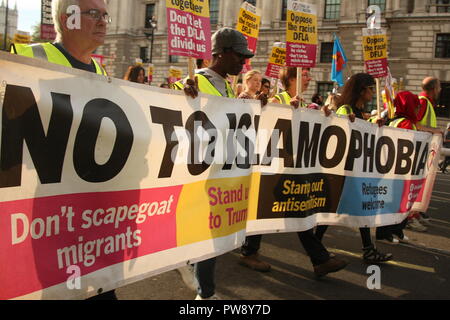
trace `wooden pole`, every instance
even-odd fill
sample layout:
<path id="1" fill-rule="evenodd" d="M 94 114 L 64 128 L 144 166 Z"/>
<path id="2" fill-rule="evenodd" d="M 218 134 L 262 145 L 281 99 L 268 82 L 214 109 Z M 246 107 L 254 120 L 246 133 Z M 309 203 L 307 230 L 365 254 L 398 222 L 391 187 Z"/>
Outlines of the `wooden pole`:
<path id="1" fill-rule="evenodd" d="M 302 78 L 303 68 L 297 68 L 297 96 L 298 94 L 300 101 L 300 105 L 302 102 L 303 98 L 303 94 L 302 89 L 303 83 Z"/>
<path id="2" fill-rule="evenodd" d="M 195 59 L 193 57 L 189 57 L 188 64 L 189 73 L 189 77 L 191 80 L 195 80 Z"/>
<path id="3" fill-rule="evenodd" d="M 379 118 L 381 118 L 381 111 L 380 96 L 381 92 L 380 91 L 380 79 L 378 78 L 376 78 L 376 83 L 377 99 L 377 113 Z"/>

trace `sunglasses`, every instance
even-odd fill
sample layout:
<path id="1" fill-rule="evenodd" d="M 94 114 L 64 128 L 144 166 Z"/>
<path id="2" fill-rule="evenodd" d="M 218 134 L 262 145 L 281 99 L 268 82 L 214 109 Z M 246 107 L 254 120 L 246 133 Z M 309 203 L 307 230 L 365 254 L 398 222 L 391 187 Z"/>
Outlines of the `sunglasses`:
<path id="1" fill-rule="evenodd" d="M 88 15 L 93 19 L 99 21 L 102 19 L 108 24 L 112 22 L 112 19 L 108 13 L 102 13 L 100 10 L 96 9 L 90 9 L 88 10 L 80 13 L 83 14 Z"/>

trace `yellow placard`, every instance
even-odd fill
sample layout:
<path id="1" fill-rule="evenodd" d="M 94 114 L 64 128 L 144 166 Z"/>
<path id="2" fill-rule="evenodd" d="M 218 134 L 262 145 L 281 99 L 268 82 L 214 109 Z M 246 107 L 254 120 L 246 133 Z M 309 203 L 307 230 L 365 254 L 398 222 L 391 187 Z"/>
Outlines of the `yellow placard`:
<path id="1" fill-rule="evenodd" d="M 364 61 L 376 60 L 381 59 L 387 59 L 387 37 L 386 33 L 381 35 L 363 36 L 363 43 Z"/>
<path id="2" fill-rule="evenodd" d="M 277 47 L 273 47 L 272 50 L 271 57 L 270 55 L 269 63 L 281 66 L 283 66 L 285 65 L 286 55 L 286 50 L 285 48 Z"/>
<path id="3" fill-rule="evenodd" d="M 305 44 L 318 45 L 317 26 L 317 16 L 315 15 L 302 12 L 288 11 L 287 14 L 287 31 L 286 36 L 287 42 L 294 43 L 301 43 Z"/>
<path id="4" fill-rule="evenodd" d="M 31 43 L 31 36 L 27 35 L 17 34 L 15 34 L 13 42 L 17 44 L 26 44 Z"/>
<path id="5" fill-rule="evenodd" d="M 241 8 L 239 13 L 237 27 L 236 25 L 236 29 L 245 35 L 249 36 L 250 37 L 257 38 L 259 34 L 259 29 L 260 25 L 261 17 L 243 8 Z"/>
<path id="6" fill-rule="evenodd" d="M 207 0 L 166 0 L 166 7 L 169 8 L 176 9 L 194 14 L 198 16 L 205 17 L 210 17 L 209 5 L 209 1 Z"/>
<path id="7" fill-rule="evenodd" d="M 178 68 L 170 67 L 169 70 L 169 76 L 171 77 L 178 78 L 182 78 L 183 74 L 183 73 L 182 69 Z"/>

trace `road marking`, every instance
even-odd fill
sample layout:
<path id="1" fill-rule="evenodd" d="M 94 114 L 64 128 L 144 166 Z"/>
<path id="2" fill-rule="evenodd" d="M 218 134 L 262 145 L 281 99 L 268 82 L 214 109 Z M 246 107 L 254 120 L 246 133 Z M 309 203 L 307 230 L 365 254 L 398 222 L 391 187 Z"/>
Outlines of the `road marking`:
<path id="1" fill-rule="evenodd" d="M 435 272 L 434 268 L 426 267 L 407 263 L 403 262 L 391 261 L 389 261 L 384 263 L 404 268 L 406 268 L 421 271 L 431 273 L 435 273 Z M 360 258 L 362 256 L 361 255 L 351 252 L 343 250 L 337 249 L 328 249 L 329 251 L 346 255 Z"/>

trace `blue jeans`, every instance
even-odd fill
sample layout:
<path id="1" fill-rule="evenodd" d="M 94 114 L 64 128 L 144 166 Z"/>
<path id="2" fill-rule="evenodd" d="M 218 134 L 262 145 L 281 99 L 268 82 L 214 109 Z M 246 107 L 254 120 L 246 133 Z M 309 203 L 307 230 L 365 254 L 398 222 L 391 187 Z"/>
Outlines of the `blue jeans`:
<path id="1" fill-rule="evenodd" d="M 215 294 L 215 283 L 214 276 L 215 278 L 215 273 L 216 257 L 209 259 L 194 264 L 194 273 L 199 285 L 197 292 L 202 298 L 208 298 Z"/>

